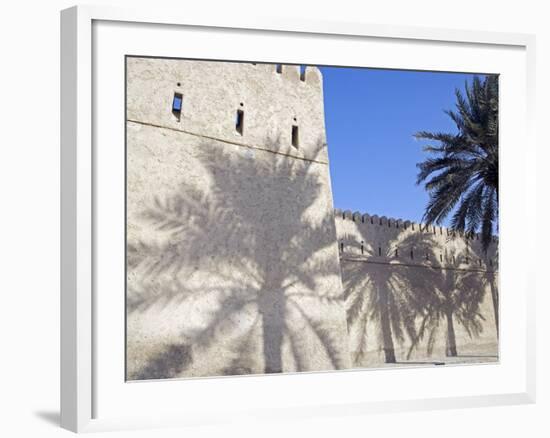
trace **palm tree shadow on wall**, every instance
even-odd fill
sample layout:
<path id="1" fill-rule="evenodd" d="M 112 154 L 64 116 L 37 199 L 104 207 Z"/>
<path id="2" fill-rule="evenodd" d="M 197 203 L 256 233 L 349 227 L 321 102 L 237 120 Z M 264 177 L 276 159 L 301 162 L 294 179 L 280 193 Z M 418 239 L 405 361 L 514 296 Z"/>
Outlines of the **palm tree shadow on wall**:
<path id="1" fill-rule="evenodd" d="M 421 314 L 425 305 L 424 301 L 426 294 L 421 292 L 434 288 L 434 284 L 430 275 L 411 275 L 410 267 L 400 264 L 400 259 L 409 257 L 410 251 L 415 248 L 417 259 L 422 252 L 424 257 L 431 251 L 431 237 L 402 232 L 393 238 L 380 239 L 378 248 L 369 245 L 361 256 L 351 256 L 343 254 L 344 264 L 347 260 L 357 267 L 361 266 L 360 270 L 350 275 L 346 275 L 344 286 L 347 310 L 348 326 L 358 324 L 360 328 L 360 342 L 355 359 L 356 364 L 366 354 L 371 336 L 375 337 L 375 343 L 383 351 L 385 363 L 397 363 L 395 343 L 402 345 L 408 339 L 411 343 L 419 337 L 415 319 Z M 374 323 L 376 333 L 369 333 L 367 326 L 369 322 Z M 354 241 L 347 244 L 353 246 L 360 246 L 360 242 Z"/>
<path id="2" fill-rule="evenodd" d="M 438 328 L 444 322 L 446 329 L 446 339 L 445 354 L 449 357 L 458 357 L 455 322 L 459 324 L 466 330 L 470 338 L 478 337 L 483 331 L 482 323 L 485 319 L 480 307 L 485 295 L 484 275 L 477 271 L 473 271 L 453 269 L 442 269 L 435 279 L 437 285 L 426 298 L 426 303 L 416 341 L 410 346 L 409 355 L 420 340 L 428 335 L 427 354 L 432 354 Z"/>
<path id="3" fill-rule="evenodd" d="M 347 366 L 346 356 L 341 348 L 342 340 L 323 315 L 339 309 L 344 313 L 339 281 L 335 276 L 336 248 L 330 199 L 322 190 L 321 173 L 326 171 L 323 164 L 241 148 L 239 152 L 229 153 L 219 144 L 203 142 L 197 159 L 202 171 L 201 178 L 183 177 L 180 185 L 171 193 L 158 197 L 141 212 L 141 224 L 154 232 L 154 238 L 129 241 L 127 262 L 129 274 L 127 297 L 127 315 L 133 315 L 181 305 L 194 308 L 201 322 L 187 325 L 181 334 L 181 344 L 186 346 L 185 355 L 169 353 L 170 345 L 151 357 L 130 379 L 168 378 L 182 376 L 193 363 L 195 352 L 218 348 L 225 352 L 218 357 L 220 363 L 215 374 L 279 373 L 289 369 L 300 371 L 319 368 L 307 352 L 314 348 L 327 369 L 339 369 Z M 267 140 L 273 148 L 278 148 L 279 140 Z M 326 145 L 319 141 L 316 151 L 318 155 Z M 259 355 L 263 360 L 262 370 L 257 365 Z M 291 352 L 285 360 L 284 348 Z"/>
<path id="4" fill-rule="evenodd" d="M 498 238 L 493 238 L 493 242 L 489 246 L 486 251 L 480 246 L 476 245 L 471 247 L 474 265 L 476 261 L 485 261 L 485 270 L 482 280 L 483 284 L 487 285 L 491 295 L 491 300 L 493 308 L 493 313 L 497 338 L 499 337 L 499 304 L 498 281 L 498 269 L 499 251 Z"/>
<path id="5" fill-rule="evenodd" d="M 367 247 L 363 255 L 341 255 L 349 270 L 344 279 L 348 324 L 359 328 L 359 343 L 354 361 L 359 364 L 368 352 L 368 346 L 374 336 L 386 363 L 396 363 L 403 359 L 409 360 L 414 351 L 422 345 L 426 345 L 426 353 L 431 357 L 441 324 L 446 324 L 445 338 L 447 355 L 456 357 L 455 320 L 466 328 L 471 338 L 480 334 L 483 317 L 479 310 L 485 291 L 479 272 L 458 275 L 455 269 L 442 269 L 442 255 L 435 251 L 436 246 L 432 233 L 419 231 L 412 234 L 404 230 L 391 238 L 381 239 L 379 248 Z M 396 354 L 396 343 L 402 346 L 408 345 L 406 356 L 400 359 Z M 364 266 L 355 272 L 350 267 L 358 263 Z M 369 321 L 375 327 L 376 333 L 369 333 Z M 361 243 L 353 240 L 349 245 L 358 247 Z"/>

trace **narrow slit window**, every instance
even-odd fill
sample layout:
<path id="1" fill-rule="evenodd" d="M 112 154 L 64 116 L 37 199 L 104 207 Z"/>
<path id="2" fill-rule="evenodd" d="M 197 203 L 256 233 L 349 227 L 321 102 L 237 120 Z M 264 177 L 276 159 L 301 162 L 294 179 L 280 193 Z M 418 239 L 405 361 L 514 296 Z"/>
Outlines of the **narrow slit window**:
<path id="1" fill-rule="evenodd" d="M 381 247 L 379 247 L 378 250 L 378 255 L 381 256 Z"/>
<path id="2" fill-rule="evenodd" d="M 283 67 L 282 64 L 276 64 L 276 71 L 279 75 L 280 73 L 281 75 Z"/>
<path id="3" fill-rule="evenodd" d="M 235 127 L 236 131 L 241 135 L 243 135 L 244 129 L 244 111 L 242 110 L 237 110 L 236 116 Z"/>
<path id="4" fill-rule="evenodd" d="M 340 244 L 340 251 L 343 252 L 344 250 L 344 244 L 342 241 Z"/>
<path id="5" fill-rule="evenodd" d="M 300 68 L 300 79 L 301 81 L 305 81 L 306 79 L 306 67 L 305 65 L 301 65 Z"/>
<path id="6" fill-rule="evenodd" d="M 178 119 L 179 122 L 181 115 L 183 104 L 183 97 L 181 93 L 180 93 L 175 92 L 173 98 L 172 107 L 172 111 L 173 115 Z"/>
<path id="7" fill-rule="evenodd" d="M 298 148 L 299 146 L 299 130 L 297 125 L 293 125 L 292 128 L 291 137 L 292 145 L 294 148 Z"/>
<path id="8" fill-rule="evenodd" d="M 364 252 L 364 242 L 361 242 L 361 253 L 363 256 Z"/>
<path id="9" fill-rule="evenodd" d="M 414 253 L 412 249 L 410 252 L 410 257 L 412 261 L 414 258 Z"/>

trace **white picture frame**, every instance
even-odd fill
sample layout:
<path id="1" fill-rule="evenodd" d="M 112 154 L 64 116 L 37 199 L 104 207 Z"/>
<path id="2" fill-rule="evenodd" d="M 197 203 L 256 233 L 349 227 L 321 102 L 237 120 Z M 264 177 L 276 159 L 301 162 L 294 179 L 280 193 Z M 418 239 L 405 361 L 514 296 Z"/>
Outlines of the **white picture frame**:
<path id="1" fill-rule="evenodd" d="M 534 223 L 536 203 L 535 192 L 534 88 L 535 38 L 531 35 L 466 31 L 366 24 L 248 17 L 243 14 L 241 19 L 190 15 L 184 11 L 136 10 L 80 5 L 61 12 L 61 388 L 61 427 L 77 432 L 150 427 L 197 425 L 249 419 L 298 418 L 325 415 L 361 415 L 367 413 L 531 403 L 535 401 L 535 269 L 521 260 L 521 252 L 526 253 L 535 247 L 534 233 L 525 234 L 520 242 L 510 231 L 522 223 Z M 510 64 L 525 81 L 515 95 L 525 117 L 525 125 L 504 130 L 503 136 L 522 137 L 521 168 L 515 176 L 522 183 L 514 185 L 504 172 L 504 187 L 509 189 L 510 199 L 503 200 L 501 233 L 503 286 L 513 282 L 518 293 L 503 299 L 502 333 L 506 335 L 514 317 L 519 321 L 513 340 L 520 349 L 513 377 L 514 386 L 477 393 L 467 390 L 446 394 L 443 389 L 435 396 L 417 397 L 412 389 L 409 393 L 397 391 L 388 398 L 353 396 L 344 389 L 361 380 L 366 371 L 195 380 L 182 382 L 194 391 L 204 391 L 214 395 L 220 385 L 233 394 L 261 394 L 254 403 L 248 403 L 243 395 L 232 400 L 232 410 L 223 410 L 224 395 L 220 394 L 220 404 L 207 409 L 209 402 L 197 403 L 197 410 L 189 415 L 182 407 L 167 410 L 165 406 L 149 407 L 146 416 L 138 410 L 108 408 L 108 415 L 101 414 L 110 381 L 102 370 L 109 366 L 97 352 L 103 348 L 104 339 L 97 327 L 98 306 L 104 306 L 105 300 L 97 301 L 98 284 L 102 284 L 98 244 L 98 203 L 102 202 L 97 185 L 104 177 L 105 157 L 99 158 L 94 152 L 101 135 L 94 124 L 101 118 L 98 105 L 102 98 L 96 91 L 101 71 L 94 62 L 105 48 L 99 31 L 95 27 L 100 22 L 112 27 L 129 25 L 134 28 L 121 31 L 139 35 L 138 27 L 149 26 L 152 31 L 167 34 L 181 28 L 199 30 L 202 34 L 236 31 L 241 39 L 269 33 L 270 38 L 301 38 L 309 36 L 377 42 L 436 50 L 452 43 L 465 52 L 480 49 L 502 53 L 503 66 Z M 261 393 L 297 383 L 303 385 L 304 391 L 324 385 L 323 392 L 299 399 L 299 404 L 286 403 L 284 393 L 275 395 L 269 404 L 262 402 Z M 162 383 L 143 396 L 149 398 L 170 392 L 168 400 L 181 390 L 182 381 Z M 469 373 L 503 370 L 510 359 L 505 350 L 499 368 L 470 367 Z M 267 62 L 282 56 L 268 47 L 261 47 Z M 415 380 L 429 379 L 431 370 L 413 370 Z M 514 212 L 509 207 L 522 198 L 527 207 Z M 411 370 L 381 371 L 388 375 L 396 371 L 405 382 Z M 504 61 L 509 51 L 521 63 Z M 375 67 L 399 68 L 400 63 L 389 63 Z M 132 384 L 132 397 L 139 397 L 138 385 Z M 503 275 L 511 264 L 515 265 L 514 274 Z M 426 69 L 438 69 L 434 62 L 426 61 Z M 510 161 L 503 158 L 504 171 Z M 138 45 L 138 37 L 129 40 Z M 252 59 L 257 56 L 250 47 Z"/>

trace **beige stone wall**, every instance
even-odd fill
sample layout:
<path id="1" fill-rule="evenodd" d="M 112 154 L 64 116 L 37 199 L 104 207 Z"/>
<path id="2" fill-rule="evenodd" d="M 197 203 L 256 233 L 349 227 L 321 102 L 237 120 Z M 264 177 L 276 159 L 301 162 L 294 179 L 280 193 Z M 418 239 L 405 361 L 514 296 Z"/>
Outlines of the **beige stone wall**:
<path id="1" fill-rule="evenodd" d="M 350 367 L 347 332 L 326 151 L 321 78 L 317 69 L 308 68 L 303 82 L 295 67 L 284 66 L 281 74 L 271 65 L 127 58 L 127 378 L 140 379 L 339 369 Z M 170 110 L 175 91 L 183 95 L 183 110 L 179 118 Z M 244 107 L 244 129 L 242 136 L 235 128 L 235 112 Z M 300 141 L 297 149 L 291 145 L 291 125 L 299 125 Z"/>
<path id="2" fill-rule="evenodd" d="M 486 255 L 477 236 L 470 240 L 442 228 L 350 212 L 333 211 L 324 120 L 322 81 L 319 69 L 308 67 L 302 76 L 298 67 L 260 64 L 153 59 L 129 57 L 127 61 L 127 374 L 129 380 L 340 369 L 383 365 L 389 358 L 398 363 L 468 362 L 497 360 L 498 354 L 497 325 L 498 291 L 497 241 Z M 171 111 L 175 92 L 183 97 L 182 113 Z M 237 110 L 245 115 L 241 131 L 236 128 Z M 298 145 L 292 142 L 292 126 L 298 126 Z M 448 358 L 453 346 L 457 357 Z"/>
<path id="3" fill-rule="evenodd" d="M 131 56 L 127 61 L 127 120 L 201 136 L 207 139 L 216 139 L 249 147 L 263 149 L 299 158 L 306 158 L 327 163 L 326 141 L 321 72 L 315 67 L 307 67 L 301 80 L 299 66 L 283 65 L 279 74 L 274 64 L 261 64 L 136 58 Z M 174 93 L 180 93 L 184 99 L 180 117 L 173 114 L 171 110 Z M 237 110 L 244 111 L 244 129 L 242 135 L 234 128 Z M 293 124 L 299 127 L 299 148 L 291 147 L 291 134 Z"/>
<path id="4" fill-rule="evenodd" d="M 335 217 L 341 260 L 342 279 L 345 292 L 351 351 L 354 367 L 383 365 L 391 355 L 385 350 L 393 350 L 396 362 L 400 363 L 495 361 L 498 357 L 497 319 L 498 311 L 498 272 L 497 241 L 493 241 L 486 255 L 482 250 L 479 235 L 468 239 L 442 227 L 430 226 L 389 218 L 335 210 Z M 457 356 L 449 357 L 449 319 L 452 323 Z"/>

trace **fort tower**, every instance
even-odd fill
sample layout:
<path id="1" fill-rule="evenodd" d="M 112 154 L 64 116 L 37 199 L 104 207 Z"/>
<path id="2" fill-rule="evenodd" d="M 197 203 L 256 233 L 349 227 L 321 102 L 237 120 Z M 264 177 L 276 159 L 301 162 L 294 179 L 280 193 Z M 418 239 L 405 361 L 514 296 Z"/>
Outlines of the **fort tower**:
<path id="1" fill-rule="evenodd" d="M 127 378 L 136 379 L 340 369 L 351 366 L 347 342 L 347 332 L 336 237 L 324 121 L 322 78 L 318 68 L 283 65 L 154 59 L 128 57 L 127 70 Z"/>

